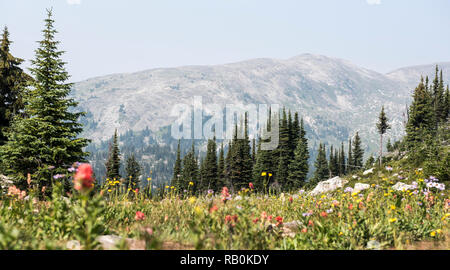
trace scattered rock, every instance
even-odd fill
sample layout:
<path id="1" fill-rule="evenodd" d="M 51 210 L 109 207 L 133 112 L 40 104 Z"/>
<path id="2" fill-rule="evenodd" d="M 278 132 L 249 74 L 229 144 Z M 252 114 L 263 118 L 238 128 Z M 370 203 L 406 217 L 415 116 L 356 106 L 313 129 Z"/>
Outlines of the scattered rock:
<path id="1" fill-rule="evenodd" d="M 284 223 L 283 222 L 283 226 L 281 228 L 281 236 L 284 237 L 295 237 L 295 234 L 299 232 L 301 227 L 303 226 L 303 223 L 300 221 L 298 220 L 290 222 Z M 275 225 L 277 224 L 269 224 L 266 230 L 268 232 L 272 232 L 274 228 L 278 227 Z"/>
<path id="2" fill-rule="evenodd" d="M 66 243 L 66 248 L 72 250 L 80 250 L 81 248 L 80 242 L 77 240 L 71 240 Z"/>
<path id="3" fill-rule="evenodd" d="M 334 191 L 335 190 L 339 188 L 342 188 L 347 182 L 348 184 L 348 180 L 343 179 L 338 176 L 335 177 L 328 180 L 319 182 L 317 185 L 309 194 L 313 196 L 326 192 Z"/>
<path id="4" fill-rule="evenodd" d="M 367 244 L 366 248 L 368 249 L 375 250 L 381 250 L 381 245 L 378 241 L 374 240 L 370 240 Z"/>
<path id="5" fill-rule="evenodd" d="M 354 187 L 354 188 L 353 192 L 359 192 L 363 190 L 371 188 L 370 187 L 370 185 L 368 184 L 360 183 L 356 183 Z"/>
<path id="6" fill-rule="evenodd" d="M 406 184 L 401 182 L 397 182 L 393 187 L 392 185 L 392 189 L 397 190 L 395 191 L 400 191 L 407 190 L 411 189 L 411 190 L 415 189 L 415 186 Z"/>
<path id="7" fill-rule="evenodd" d="M 371 169 L 364 171 L 363 174 L 365 176 L 370 174 L 374 174 L 373 173 L 374 168 L 371 168 Z"/>
<path id="8" fill-rule="evenodd" d="M 123 238 L 119 236 L 113 235 L 102 235 L 104 236 L 100 236 L 96 239 L 101 245 L 104 250 L 108 250 L 117 249 L 117 247 L 123 239 L 125 240 L 127 245 L 130 250 L 144 250 L 145 248 L 145 241 L 141 240 L 137 240 L 129 238 Z"/>

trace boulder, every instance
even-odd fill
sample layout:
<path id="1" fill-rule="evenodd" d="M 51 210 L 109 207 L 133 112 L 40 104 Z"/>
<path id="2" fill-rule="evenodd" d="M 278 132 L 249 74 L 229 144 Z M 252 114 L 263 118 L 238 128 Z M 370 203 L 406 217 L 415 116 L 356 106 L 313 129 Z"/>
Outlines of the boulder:
<path id="1" fill-rule="evenodd" d="M 317 185 L 309 194 L 313 196 L 323 193 L 328 192 L 330 192 L 343 187 L 347 182 L 348 184 L 348 180 L 343 179 L 338 176 L 335 177 L 324 181 L 319 182 Z"/>
<path id="2" fill-rule="evenodd" d="M 397 191 L 410 190 L 410 189 L 412 190 L 416 188 L 415 186 L 406 184 L 401 182 L 397 182 L 393 187 L 392 185 L 392 189 Z"/>
<path id="3" fill-rule="evenodd" d="M 370 187 L 370 185 L 368 184 L 361 183 L 357 183 L 354 185 L 354 189 L 353 192 L 359 192 L 363 190 L 371 188 Z"/>
<path id="4" fill-rule="evenodd" d="M 372 169 L 369 169 L 363 172 L 364 177 L 365 176 L 373 173 L 374 168 L 370 168 Z"/>
<path id="5" fill-rule="evenodd" d="M 284 222 L 281 228 L 281 236 L 284 237 L 295 237 L 295 234 L 301 231 L 299 229 L 303 227 L 303 223 L 301 221 L 297 220 L 294 221 L 285 223 Z M 276 224 L 269 224 L 266 230 L 268 232 L 272 232 L 276 226 Z"/>
<path id="6" fill-rule="evenodd" d="M 125 238 L 115 235 L 104 235 L 97 237 L 97 241 L 101 244 L 101 246 L 104 250 L 108 250 L 117 249 L 117 247 L 123 239 L 125 241 L 127 245 L 130 250 L 144 250 L 145 248 L 145 241 L 141 240 L 137 240 L 129 238 Z"/>
<path id="7" fill-rule="evenodd" d="M 70 250 L 80 250 L 81 248 L 80 242 L 77 240 L 71 240 L 66 243 L 66 248 Z"/>

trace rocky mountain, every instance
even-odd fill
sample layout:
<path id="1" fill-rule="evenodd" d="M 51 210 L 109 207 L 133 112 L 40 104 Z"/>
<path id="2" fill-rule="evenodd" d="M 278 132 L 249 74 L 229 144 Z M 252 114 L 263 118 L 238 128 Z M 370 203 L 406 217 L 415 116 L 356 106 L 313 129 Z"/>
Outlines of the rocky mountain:
<path id="1" fill-rule="evenodd" d="M 179 103 L 192 104 L 193 96 L 201 96 L 204 104 L 216 103 L 221 105 L 230 104 L 278 104 L 294 111 L 298 111 L 305 120 L 312 147 L 319 141 L 326 141 L 336 145 L 346 141 L 358 130 L 368 151 L 377 151 L 378 137 L 375 126 L 380 109 L 383 104 L 393 127 L 387 134 L 392 139 L 402 136 L 405 106 L 409 103 L 414 86 L 418 83 L 421 74 L 434 75 L 434 65 L 403 68 L 387 74 L 383 74 L 357 66 L 345 60 L 310 54 L 304 54 L 288 59 L 256 59 L 229 64 L 209 66 L 187 66 L 172 68 L 159 68 L 134 73 L 116 74 L 94 78 L 75 83 L 72 94 L 80 103 L 81 109 L 89 113 L 83 121 L 86 127 L 84 135 L 97 142 L 110 138 L 116 127 L 121 134 L 129 130 L 138 131 L 149 127 L 154 133 L 171 124 L 176 119 L 168 115 L 174 105 Z M 449 79 L 450 63 L 443 63 L 447 83 Z"/>

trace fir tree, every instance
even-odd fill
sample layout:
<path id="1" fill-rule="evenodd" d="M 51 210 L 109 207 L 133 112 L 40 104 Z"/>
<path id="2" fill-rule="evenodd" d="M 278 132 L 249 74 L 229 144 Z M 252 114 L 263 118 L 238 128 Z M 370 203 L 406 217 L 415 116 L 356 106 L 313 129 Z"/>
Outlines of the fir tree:
<path id="1" fill-rule="evenodd" d="M 355 169 L 362 168 L 363 166 L 363 161 L 364 151 L 362 148 L 361 144 L 361 140 L 358 132 L 357 131 L 353 142 L 353 154 L 352 152 L 353 164 Z"/>
<path id="2" fill-rule="evenodd" d="M 12 43 L 9 39 L 9 32 L 7 27 L 5 27 L 0 42 L 0 146 L 5 144 L 7 138 L 6 136 L 14 116 L 19 115 L 24 108 L 23 100 L 23 93 L 25 90 L 26 82 L 32 79 L 24 73 L 20 66 L 24 60 L 11 55 L 10 50 L 10 44 Z"/>
<path id="3" fill-rule="evenodd" d="M 217 158 L 216 147 L 215 136 L 214 139 L 212 139 L 208 140 L 206 158 L 205 156 L 204 167 L 204 189 L 214 189 L 212 190 L 217 191 L 221 188 L 218 184 L 218 171 Z"/>
<path id="4" fill-rule="evenodd" d="M 341 176 L 346 174 L 346 163 L 344 147 L 344 143 L 342 141 L 341 143 L 341 148 L 339 152 L 339 175 Z"/>
<path id="5" fill-rule="evenodd" d="M 110 146 L 110 150 L 109 152 L 108 159 L 105 165 L 106 167 L 106 177 L 110 179 L 111 180 L 115 179 L 118 180 L 121 178 L 120 171 L 120 152 L 118 142 L 117 128 L 114 134 L 112 143 Z"/>
<path id="6" fill-rule="evenodd" d="M 314 184 L 327 179 L 329 176 L 328 162 L 327 162 L 325 146 L 321 143 L 320 142 L 318 154 L 314 165 L 316 170 L 315 171 L 313 180 L 312 184 Z"/>
<path id="7" fill-rule="evenodd" d="M 298 188 L 304 186 L 306 181 L 309 168 L 308 159 L 309 161 L 309 155 L 308 144 L 307 140 L 304 136 L 305 136 L 303 125 L 303 120 L 302 122 L 299 134 L 302 134 L 302 137 L 297 139 L 297 146 L 294 152 L 294 157 L 293 161 L 289 164 L 288 180 L 289 180 L 288 185 L 289 188 Z"/>
<path id="8" fill-rule="evenodd" d="M 175 162 L 173 172 L 173 176 L 171 181 L 171 185 L 176 187 L 178 191 L 179 189 L 180 191 L 180 182 L 179 182 L 181 175 L 182 171 L 181 156 L 180 143 L 180 139 L 178 142 L 176 159 Z"/>
<path id="9" fill-rule="evenodd" d="M 278 163 L 276 175 L 276 180 L 282 187 L 285 186 L 287 179 L 287 171 L 289 163 L 290 157 L 290 143 L 289 128 L 288 121 L 285 109 L 283 107 L 283 113 L 281 121 L 279 139 L 279 145 L 277 151 L 275 151 L 275 155 L 277 155 L 277 161 Z"/>
<path id="10" fill-rule="evenodd" d="M 353 172 L 355 167 L 354 166 L 354 162 L 352 152 L 352 143 L 351 139 L 349 139 L 348 150 L 348 156 L 347 160 L 346 173 L 351 173 Z"/>
<path id="11" fill-rule="evenodd" d="M 433 107 L 433 100 L 431 95 L 426 89 L 423 83 L 423 78 L 416 88 L 414 92 L 412 104 L 410 105 L 409 112 L 409 116 L 408 121 L 406 127 L 406 142 L 408 149 L 412 150 L 419 144 L 423 142 L 423 139 L 429 135 L 433 135 L 436 129 L 434 112 Z"/>
<path id="12" fill-rule="evenodd" d="M 55 31 L 51 10 L 48 14 L 43 32 L 43 40 L 39 42 L 39 47 L 36 51 L 35 59 L 31 61 L 33 66 L 30 70 L 35 80 L 31 82 L 31 86 L 24 98 L 24 115 L 29 117 L 15 117 L 8 133 L 8 142 L 0 148 L 0 154 L 7 173 L 13 175 L 20 187 L 25 186 L 27 173 L 31 173 L 33 179 L 39 180 L 39 186 L 49 186 L 52 172 L 65 174 L 68 167 L 76 161 L 84 162 L 87 155 L 82 149 L 88 144 L 89 140 L 77 137 L 82 131 L 82 125 L 76 121 L 86 113 L 80 112 L 71 112 L 79 103 L 68 97 L 72 84 L 66 82 L 69 76 L 64 67 L 65 63 L 61 59 L 63 52 L 57 50 L 58 41 L 54 40 Z M 55 166 L 54 170 L 50 171 L 49 167 Z"/>
<path id="13" fill-rule="evenodd" d="M 382 158 L 383 140 L 383 136 L 386 132 L 387 130 L 391 128 L 389 124 L 388 125 L 388 120 L 385 114 L 384 110 L 384 106 L 383 105 L 380 113 L 378 122 L 376 125 L 378 132 L 380 135 L 380 151 L 379 162 L 380 168 L 382 165 Z"/>
<path id="14" fill-rule="evenodd" d="M 137 161 L 134 154 L 130 154 L 126 160 L 126 169 L 127 177 L 125 181 L 126 181 L 126 187 L 129 188 L 134 189 L 139 188 L 140 182 L 141 171 L 141 167 L 139 163 Z"/>
<path id="15" fill-rule="evenodd" d="M 191 191 L 195 191 L 200 183 L 200 181 L 198 181 L 199 173 L 199 168 L 198 163 L 196 158 L 194 140 L 192 143 L 191 151 L 186 154 L 183 159 L 182 174 L 182 180 L 180 184 L 180 188 L 184 190 L 184 189 L 188 190 L 189 186 Z M 192 182 L 194 187 L 190 187 L 190 182 Z"/>
<path id="16" fill-rule="evenodd" d="M 219 152 L 218 167 L 218 182 L 217 186 L 218 190 L 222 188 L 224 186 L 226 186 L 225 175 L 225 166 L 224 147 L 222 142 L 221 147 Z"/>

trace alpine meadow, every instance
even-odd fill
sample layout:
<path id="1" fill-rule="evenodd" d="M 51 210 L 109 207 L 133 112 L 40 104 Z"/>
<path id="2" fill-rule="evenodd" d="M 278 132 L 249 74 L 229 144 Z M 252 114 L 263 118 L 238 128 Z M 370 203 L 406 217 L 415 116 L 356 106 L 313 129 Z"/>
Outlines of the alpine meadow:
<path id="1" fill-rule="evenodd" d="M 321 42 L 320 46 L 307 40 L 333 34 L 321 24 L 296 25 L 273 32 L 269 26 L 259 28 L 260 15 L 250 15 L 245 3 L 202 3 L 207 13 L 195 13 L 216 23 L 217 10 L 229 11 L 230 6 L 241 5 L 237 20 L 245 13 L 254 32 L 240 31 L 235 22 L 225 21 L 209 37 L 198 29 L 210 29 L 204 22 L 184 35 L 177 28 L 186 29 L 178 19 L 140 27 L 141 11 L 115 18 L 124 26 L 100 24 L 105 14 L 91 22 L 90 12 L 99 12 L 95 2 L 84 1 L 63 1 L 46 10 L 40 2 L 26 12 L 40 15 L 40 41 L 30 43 L 27 36 L 35 37 L 34 17 L 0 21 L 3 28 L 0 41 L 0 250 L 243 250 L 259 251 L 288 250 L 449 250 L 450 236 L 450 62 L 443 61 L 447 54 L 429 64 L 402 67 L 383 73 L 374 67 L 385 59 L 395 66 L 394 43 L 389 51 L 382 44 L 375 48 L 387 56 L 380 59 L 352 48 L 363 45 Z M 298 40 L 298 51 L 306 51 L 310 46 L 319 48 L 313 52 L 335 52 L 322 48 L 339 48 L 355 55 L 352 61 L 309 52 L 286 57 L 292 47 L 282 44 Z M 419 64 L 427 54 L 439 56 L 439 42 L 449 45 L 450 39 L 416 32 L 414 39 L 424 39 L 429 46 L 416 54 Z M 210 46 L 194 65 L 182 64 L 193 57 L 196 38 Z M 152 51 L 157 65 L 140 71 L 127 72 L 147 57 L 145 51 Z M 362 1 L 358 7 L 366 12 L 389 7 L 388 1 Z M 181 44 L 163 45 L 157 39 L 173 39 L 176 34 L 186 48 L 185 56 L 171 55 Z M 222 62 L 219 57 L 206 62 L 214 47 L 215 54 L 242 59 L 241 51 L 247 53 L 249 60 Z M 228 51 L 217 44 L 232 36 L 236 39 Z M 301 27 L 310 27 L 314 34 L 294 38 Z M 261 5 L 252 7 L 275 21 L 264 7 L 268 3 L 261 0 Z M 280 1 L 288 18 L 292 15 L 288 7 L 299 3 Z M 436 24 L 443 37 L 446 19 L 439 17 Z M 16 5 L 3 3 L 4 11 L 18 12 Z M 406 48 L 402 56 L 415 63 L 415 56 Z M 156 1 L 152 7 L 168 14 L 165 5 Z M 262 49 L 281 45 L 279 55 Z M 104 52 L 114 59 L 100 66 Z M 135 38 L 135 33 L 146 27 L 151 29 Z M 250 39 L 260 41 L 258 48 L 251 47 Z M 263 39 L 269 31 L 277 41 Z M 111 47 L 96 44 L 96 40 L 111 43 Z M 449 3 L 426 3 L 450 8 Z M 119 1 L 109 7 L 117 13 Z M 254 58 L 258 54 L 275 56 L 270 58 Z M 365 33 L 354 30 L 353 34 L 365 38 Z M 261 257 L 264 264 L 270 263 L 271 257 Z M 374 63 L 370 69 L 361 66 L 370 61 Z M 119 67 L 116 73 L 107 75 L 112 67 Z M 274 25 L 287 22 L 278 17 Z M 163 57 L 171 60 L 161 65 Z M 29 52 L 31 59 L 24 59 Z"/>

